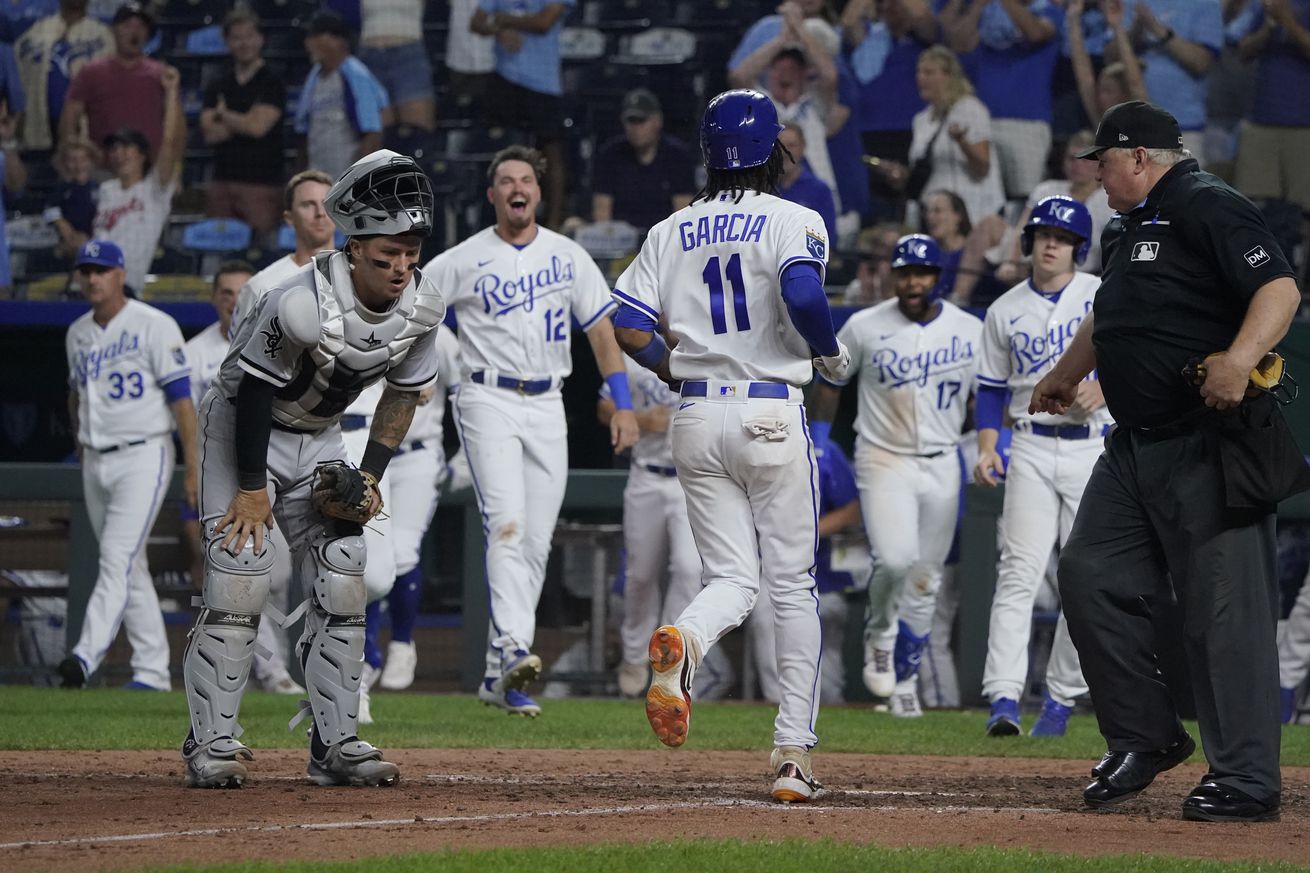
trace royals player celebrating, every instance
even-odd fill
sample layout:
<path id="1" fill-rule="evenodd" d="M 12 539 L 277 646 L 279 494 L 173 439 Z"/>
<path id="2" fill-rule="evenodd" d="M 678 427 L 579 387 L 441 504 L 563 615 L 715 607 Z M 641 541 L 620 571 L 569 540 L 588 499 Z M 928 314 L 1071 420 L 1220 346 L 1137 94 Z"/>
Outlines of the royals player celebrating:
<path id="1" fill-rule="evenodd" d="M 542 662 L 531 650 L 535 635 L 535 613 L 544 580 L 546 563 L 567 479 L 567 430 L 559 385 L 571 370 L 571 325 L 575 320 L 583 328 L 618 409 L 609 428 L 616 453 L 633 445 L 638 432 L 622 358 L 609 317 L 613 307 L 603 275 L 580 245 L 536 223 L 544 161 L 536 150 L 513 146 L 494 155 L 488 173 L 488 200 L 493 204 L 497 222 L 434 259 L 426 268 L 458 319 L 462 376 L 453 410 L 483 519 L 491 614 L 486 674 L 478 698 L 513 714 L 537 716 L 541 709 L 523 690 L 540 675 Z"/>
<path id="2" fill-rule="evenodd" d="M 170 689 L 169 650 L 160 607 L 146 560 L 145 544 L 174 471 L 173 425 L 177 426 L 186 466 L 186 502 L 195 506 L 197 473 L 195 415 L 190 395 L 189 370 L 180 331 L 174 319 L 151 306 L 126 298 L 124 255 L 114 242 L 92 239 L 80 248 L 75 262 L 83 293 L 93 308 L 71 324 L 65 341 L 70 373 L 69 410 L 81 455 L 85 503 L 99 543 L 99 570 L 77 643 L 58 669 L 65 687 L 80 687 L 99 667 L 121 625 L 126 627 L 132 651 L 133 678 L 128 687 L 164 690 Z"/>
<path id="3" fill-rule="evenodd" d="M 838 336 L 852 351 L 852 375 L 859 374 L 856 469 L 865 529 L 877 561 L 869 586 L 870 609 L 866 632 L 865 683 L 875 695 L 889 697 L 889 710 L 894 716 L 921 717 L 916 680 L 924 646 L 928 643 L 936 600 L 957 517 L 960 483 L 957 449 L 967 412 L 967 401 L 975 377 L 982 324 L 978 319 L 932 293 L 941 272 L 941 252 L 932 237 L 916 234 L 900 238 L 891 259 L 896 297 L 852 315 Z M 839 396 L 839 389 L 820 383 L 813 399 L 816 439 L 826 441 Z"/>
<path id="4" fill-rule="evenodd" d="M 312 714 L 308 774 L 316 784 L 391 785 L 398 781 L 398 769 L 356 734 L 364 629 L 366 551 L 361 527 L 317 510 L 316 466 L 345 456 L 337 419 L 359 392 L 382 377 L 386 380 L 360 470 L 336 473 L 364 517 L 380 508 L 376 485 L 407 431 L 421 392 L 436 380 L 435 330 L 445 312 L 439 293 L 415 268 L 422 240 L 431 230 L 433 200 L 429 181 L 412 159 L 382 149 L 357 161 L 330 189 L 325 204 L 336 225 L 350 238 L 345 251 L 321 255 L 264 295 L 241 321 L 230 352 L 203 403 L 201 509 L 207 544 L 202 608 L 187 649 L 184 670 L 191 725 L 183 749 L 189 784 L 200 787 L 240 786 L 252 752 L 239 740 L 238 710 L 248 675 L 260 613 L 266 602 L 273 556 L 263 533 L 276 514 L 307 594 L 305 628 L 298 647 L 309 698 L 300 715 Z"/>
<path id="5" fill-rule="evenodd" d="M 771 762 L 774 799 L 785 802 L 809 800 L 820 788 L 809 760 L 819 699 L 820 623 L 814 577 L 818 511 L 816 463 L 806 426 L 800 386 L 811 380 L 814 366 L 836 379 L 844 377 L 850 358 L 834 334 L 823 286 L 828 246 L 821 217 L 815 212 L 772 195 L 789 154 L 776 142 L 781 129 L 773 103 L 762 93 L 740 89 L 717 95 L 706 108 L 700 140 L 708 174 L 708 184 L 695 201 L 655 226 L 613 292 L 621 304 L 618 339 L 629 356 L 667 380 L 681 380 L 681 401 L 673 419 L 673 455 L 703 567 L 703 589 L 673 624 L 657 629 L 648 645 L 653 678 L 647 697 L 647 716 L 660 741 L 674 747 L 685 742 L 689 726 L 693 677 L 707 650 L 748 616 L 762 590 L 774 606 L 780 698 Z M 671 354 L 655 327 L 662 316 L 680 341 Z"/>
<path id="6" fill-rule="evenodd" d="M 1062 195 L 1045 198 L 1035 205 L 1021 239 L 1022 251 L 1032 259 L 1032 277 L 999 297 L 987 311 L 978 381 L 977 419 L 979 456 L 974 480 L 983 487 L 994 487 L 1002 475 L 1006 484 L 1001 522 L 1002 549 L 991 613 L 983 692 L 993 702 L 986 732 L 992 736 L 1018 735 L 1021 730 L 1018 702 L 1026 686 L 1033 603 L 1055 545 L 1066 540 L 1091 471 L 1102 451 L 1102 436 L 1111 423 L 1095 373 L 1080 384 L 1076 401 L 1065 415 L 1027 414 L 1032 389 L 1060 357 L 1092 306 L 1100 279 L 1074 270 L 1088 254 L 1093 230 L 1090 214 L 1081 202 Z M 1063 736 L 1073 699 L 1087 692 L 1076 652 L 1061 613 L 1047 669 L 1045 705 L 1031 732 L 1035 736 Z M 1015 422 L 1008 471 L 997 451 L 997 441 L 1006 413 Z"/>
<path id="7" fill-rule="evenodd" d="M 389 467 L 390 475 L 378 485 L 388 513 L 371 521 L 364 533 L 370 559 L 364 575 L 370 603 L 366 611 L 365 667 L 361 679 L 359 722 L 372 723 L 369 689 L 379 678 L 384 688 L 400 691 L 413 683 L 417 660 L 412 632 L 422 591 L 422 573 L 418 566 L 423 536 L 436 511 L 439 487 L 445 475 L 443 428 L 445 399 L 458 377 L 458 339 L 442 324 L 437 329 L 438 381 L 422 392 L 410 426 Z M 361 463 L 383 385 L 376 383 L 354 401 L 340 420 L 349 460 Z M 383 597 L 389 601 L 392 629 L 384 670 L 380 641 Z"/>

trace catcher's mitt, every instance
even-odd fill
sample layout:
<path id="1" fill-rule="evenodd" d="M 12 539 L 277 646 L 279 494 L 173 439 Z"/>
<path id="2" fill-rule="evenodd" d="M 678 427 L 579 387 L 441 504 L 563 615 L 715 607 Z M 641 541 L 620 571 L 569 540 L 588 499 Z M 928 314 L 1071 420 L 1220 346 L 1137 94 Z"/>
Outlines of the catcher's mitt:
<path id="1" fill-rule="evenodd" d="M 326 516 L 362 524 L 366 523 L 382 509 L 382 502 L 377 479 L 370 473 L 356 468 L 342 461 L 333 461 L 320 464 L 315 470 L 311 494 L 311 498 L 314 508 Z"/>
<path id="2" fill-rule="evenodd" d="M 1251 371 L 1245 395 L 1248 400 L 1262 393 L 1268 393 L 1279 403 L 1285 405 L 1296 399 L 1299 394 L 1299 385 L 1287 371 L 1286 361 L 1280 354 L 1271 351 L 1265 354 L 1255 368 Z M 1206 362 L 1213 354 L 1202 360 L 1194 360 L 1182 369 L 1182 374 L 1192 384 L 1198 386 L 1204 384 L 1206 373 Z"/>

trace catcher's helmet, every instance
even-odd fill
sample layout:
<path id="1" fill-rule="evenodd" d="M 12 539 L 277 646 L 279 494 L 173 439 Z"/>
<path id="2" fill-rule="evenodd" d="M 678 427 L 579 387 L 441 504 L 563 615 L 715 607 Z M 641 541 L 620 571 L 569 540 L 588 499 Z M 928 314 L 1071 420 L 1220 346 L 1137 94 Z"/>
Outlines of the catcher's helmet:
<path id="1" fill-rule="evenodd" d="M 779 122 L 776 108 L 770 98 L 755 90 L 743 89 L 724 92 L 711 99 L 705 111 L 701 127 L 701 148 L 707 168 L 724 170 L 749 168 L 765 164 L 769 158 L 778 135 L 783 128 Z"/>
<path id="2" fill-rule="evenodd" d="M 1053 227 L 1062 229 L 1080 238 L 1074 252 L 1074 262 L 1081 264 L 1089 254 L 1093 228 L 1090 213 L 1084 204 L 1067 195 L 1054 195 L 1042 199 L 1033 208 L 1028 221 L 1023 230 L 1021 240 L 1021 251 L 1026 256 L 1031 255 L 1036 227 Z"/>
<path id="3" fill-rule="evenodd" d="M 360 159 L 344 172 L 331 188 L 325 199 L 325 206 L 335 225 L 348 237 L 361 236 L 411 234 L 430 235 L 433 224 L 434 198 L 430 180 L 413 159 L 390 150 L 382 149 Z"/>
<path id="4" fill-rule="evenodd" d="M 914 266 L 918 266 L 942 270 L 940 246 L 932 237 L 925 234 L 910 234 L 902 237 L 898 240 L 892 256 L 891 265 L 892 269 Z"/>

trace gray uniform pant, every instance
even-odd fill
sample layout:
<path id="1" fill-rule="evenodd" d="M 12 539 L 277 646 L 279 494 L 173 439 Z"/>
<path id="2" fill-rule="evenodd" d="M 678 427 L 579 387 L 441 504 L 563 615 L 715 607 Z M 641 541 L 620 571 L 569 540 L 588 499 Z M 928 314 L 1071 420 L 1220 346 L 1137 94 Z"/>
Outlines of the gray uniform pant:
<path id="1" fill-rule="evenodd" d="M 1092 473 L 1059 566 L 1059 583 L 1069 630 L 1080 657 L 1102 734 L 1110 751 L 1150 751 L 1170 745 L 1181 731 L 1175 705 L 1155 660 L 1160 648 L 1151 616 L 1169 602 L 1171 590 L 1177 599 L 1183 645 L 1195 694 L 1201 737 L 1212 778 L 1264 802 L 1276 801 L 1280 793 L 1278 667 L 1275 639 L 1278 604 L 1273 513 L 1227 509 L 1216 434 L 1202 427 L 1165 438 L 1151 438 L 1139 430 L 1122 429 L 1114 434 Z"/>

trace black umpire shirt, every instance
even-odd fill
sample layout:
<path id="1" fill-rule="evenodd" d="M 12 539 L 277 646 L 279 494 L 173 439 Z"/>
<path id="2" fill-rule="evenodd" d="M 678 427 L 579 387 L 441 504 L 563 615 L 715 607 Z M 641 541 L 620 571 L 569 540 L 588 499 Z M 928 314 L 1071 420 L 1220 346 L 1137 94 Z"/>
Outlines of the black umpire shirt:
<path id="1" fill-rule="evenodd" d="M 1160 179 L 1142 204 L 1108 223 L 1102 235 L 1103 265 L 1102 283 L 1095 299 L 1093 339 L 1099 376 L 1107 405 L 1117 424 L 1132 427 L 1158 427 L 1181 419 L 1204 404 L 1197 388 L 1189 384 L 1181 372 L 1190 362 L 1227 348 L 1237 334 L 1255 291 L 1275 278 L 1295 275 L 1254 204 L 1214 175 L 1202 172 L 1196 160 L 1187 159 L 1174 166 Z"/>

